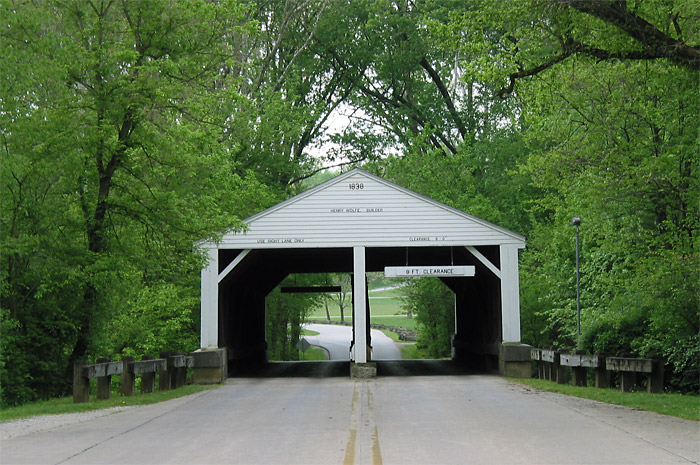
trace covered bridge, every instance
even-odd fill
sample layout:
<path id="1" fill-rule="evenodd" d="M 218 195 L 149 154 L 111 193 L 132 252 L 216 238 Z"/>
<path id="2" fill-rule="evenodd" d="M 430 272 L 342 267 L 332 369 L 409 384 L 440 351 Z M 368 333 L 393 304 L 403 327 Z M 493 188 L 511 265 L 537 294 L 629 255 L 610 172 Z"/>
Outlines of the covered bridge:
<path id="1" fill-rule="evenodd" d="M 518 250 L 525 247 L 525 237 L 404 188 L 360 169 L 354 169 L 246 219 L 247 229 L 243 232 L 228 232 L 218 241 L 205 241 L 199 245 L 207 251 L 208 263 L 201 275 L 201 351 L 226 349 L 224 368 L 234 373 L 239 367 L 266 363 L 265 298 L 288 275 L 294 273 L 351 273 L 353 277 L 353 296 L 353 313 L 354 345 L 350 356 L 355 363 L 362 364 L 371 359 L 365 273 L 377 271 L 395 275 L 437 276 L 454 292 L 456 331 L 453 344 L 453 358 L 473 366 L 514 374 L 519 370 L 529 370 L 529 354 L 520 343 Z"/>

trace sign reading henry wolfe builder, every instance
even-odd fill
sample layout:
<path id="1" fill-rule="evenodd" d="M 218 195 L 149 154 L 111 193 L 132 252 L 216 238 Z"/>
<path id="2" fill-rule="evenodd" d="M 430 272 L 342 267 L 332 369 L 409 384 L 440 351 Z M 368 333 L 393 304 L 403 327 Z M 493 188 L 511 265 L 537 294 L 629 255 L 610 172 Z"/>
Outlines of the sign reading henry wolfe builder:
<path id="1" fill-rule="evenodd" d="M 385 276 L 388 277 L 470 277 L 475 276 L 475 266 L 433 265 L 430 266 L 414 266 L 392 267 L 385 267 Z"/>

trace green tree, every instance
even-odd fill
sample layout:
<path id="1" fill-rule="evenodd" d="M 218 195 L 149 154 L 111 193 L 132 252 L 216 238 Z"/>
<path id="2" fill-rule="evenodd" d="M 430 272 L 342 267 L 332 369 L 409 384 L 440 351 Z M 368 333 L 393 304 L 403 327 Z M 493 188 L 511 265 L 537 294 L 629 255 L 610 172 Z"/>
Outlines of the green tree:
<path id="1" fill-rule="evenodd" d="M 415 316 L 419 330 L 418 347 L 425 348 L 429 356 L 436 358 L 442 358 L 451 356 L 451 338 L 455 331 L 455 315 L 454 294 L 438 278 L 421 278 L 408 280 L 405 288 L 407 297 L 404 302 L 404 307 L 407 311 Z"/>
<path id="2" fill-rule="evenodd" d="M 236 2 L 94 1 L 61 3 L 4 0 L 0 8 L 3 23 L 2 106 L 0 113 L 2 132 L 2 328 L 13 332 L 12 340 L 3 340 L 2 365 L 3 405 L 55 394 L 67 390 L 72 361 L 98 352 L 121 350 L 122 339 L 115 348 L 103 337 L 107 328 L 114 328 L 114 320 L 134 312 L 137 305 L 153 308 L 171 286 L 196 286 L 195 278 L 202 262 L 193 249 L 193 242 L 228 227 L 241 227 L 240 218 L 271 202 L 270 194 L 251 175 L 233 175 L 238 170 L 225 148 L 217 143 L 225 115 L 217 111 L 236 88 L 225 73 L 231 57 L 233 32 L 246 28 L 242 10 Z M 192 313 L 194 302 L 187 297 L 161 314 L 160 324 Z M 168 347 L 171 336 L 162 336 L 162 348 Z"/>
<path id="3" fill-rule="evenodd" d="M 320 284 L 322 278 L 316 275 L 300 275 L 296 274 L 288 277 L 266 297 L 266 315 L 268 354 L 270 360 L 299 360 L 299 351 L 296 345 L 300 340 L 302 325 L 311 310 L 321 304 L 323 298 L 322 294 L 308 293 L 281 293 L 280 288 L 284 286 L 311 286 Z"/>

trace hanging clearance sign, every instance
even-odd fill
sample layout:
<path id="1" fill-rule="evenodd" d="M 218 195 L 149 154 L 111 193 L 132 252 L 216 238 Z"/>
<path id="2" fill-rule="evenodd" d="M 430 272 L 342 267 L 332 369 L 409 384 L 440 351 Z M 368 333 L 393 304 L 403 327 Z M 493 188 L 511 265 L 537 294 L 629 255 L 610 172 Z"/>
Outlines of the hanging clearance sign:
<path id="1" fill-rule="evenodd" d="M 414 266 L 392 267 L 385 267 L 384 273 L 386 277 L 470 277 L 475 276 L 475 266 L 433 265 L 429 266 Z"/>

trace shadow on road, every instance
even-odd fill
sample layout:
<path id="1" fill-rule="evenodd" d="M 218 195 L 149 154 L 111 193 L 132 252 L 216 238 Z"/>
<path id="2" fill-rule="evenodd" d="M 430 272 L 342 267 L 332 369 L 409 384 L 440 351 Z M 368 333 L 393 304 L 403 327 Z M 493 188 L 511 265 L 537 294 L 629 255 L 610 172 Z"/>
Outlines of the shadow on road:
<path id="1" fill-rule="evenodd" d="M 237 373 L 231 377 L 274 378 L 313 378 L 350 377 L 350 362 L 344 361 L 295 361 L 293 362 L 272 362 L 256 368 Z M 451 360 L 382 360 L 377 362 L 377 377 L 441 376 L 447 376 L 483 374 Z"/>
<path id="2" fill-rule="evenodd" d="M 393 360 L 389 361 L 377 361 L 377 377 L 386 377 L 393 376 L 397 377 L 406 376 L 447 376 L 464 375 L 483 374 L 483 372 L 477 371 L 452 360 Z"/>

